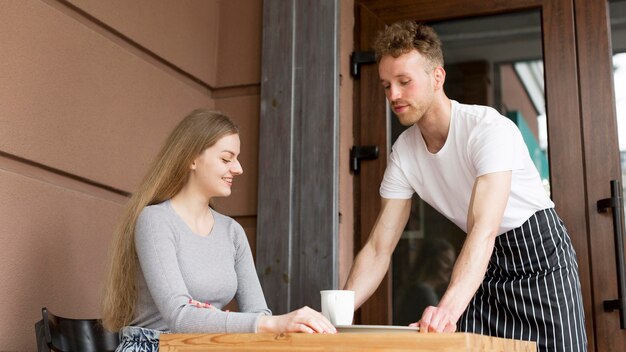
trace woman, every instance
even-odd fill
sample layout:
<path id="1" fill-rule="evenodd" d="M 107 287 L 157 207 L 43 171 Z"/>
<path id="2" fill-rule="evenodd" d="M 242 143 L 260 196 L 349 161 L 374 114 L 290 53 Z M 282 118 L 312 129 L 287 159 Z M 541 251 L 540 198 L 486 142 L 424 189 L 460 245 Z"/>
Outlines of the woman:
<path id="1" fill-rule="evenodd" d="M 159 333 L 246 332 L 281 332 L 336 333 L 335 327 L 319 313 L 307 307 L 279 316 L 273 316 L 267 307 L 255 269 L 249 245 L 242 227 L 232 219 L 213 210 L 209 205 L 212 198 L 230 196 L 233 177 L 243 173 L 239 160 L 240 142 L 237 127 L 229 118 L 217 112 L 200 109 L 192 112 L 172 132 L 136 193 L 131 198 L 115 236 L 111 262 L 103 303 L 103 322 L 106 328 L 115 331 L 120 330 L 122 341 L 117 351 L 157 351 Z M 241 312 L 221 311 L 235 297 Z"/>

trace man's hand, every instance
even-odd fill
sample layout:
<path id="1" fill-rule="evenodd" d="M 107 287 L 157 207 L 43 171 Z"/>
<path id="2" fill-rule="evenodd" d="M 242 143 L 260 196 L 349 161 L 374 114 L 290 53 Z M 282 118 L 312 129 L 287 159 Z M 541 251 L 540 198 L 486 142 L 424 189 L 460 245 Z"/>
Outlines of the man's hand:
<path id="1" fill-rule="evenodd" d="M 483 280 L 494 246 L 495 240 L 509 196 L 511 180 L 511 171 L 504 171 L 484 175 L 477 178 L 473 190 L 468 213 L 468 234 L 454 267 L 449 285 L 437 307 L 431 306 L 425 309 L 420 321 L 412 326 L 419 326 L 421 332 L 455 332 L 457 321 L 465 310 Z"/>
<path id="2" fill-rule="evenodd" d="M 419 327 L 421 333 L 435 332 L 439 333 L 446 332 L 456 332 L 456 321 L 446 309 L 432 306 L 428 306 L 424 311 L 421 320 L 409 326 Z"/>

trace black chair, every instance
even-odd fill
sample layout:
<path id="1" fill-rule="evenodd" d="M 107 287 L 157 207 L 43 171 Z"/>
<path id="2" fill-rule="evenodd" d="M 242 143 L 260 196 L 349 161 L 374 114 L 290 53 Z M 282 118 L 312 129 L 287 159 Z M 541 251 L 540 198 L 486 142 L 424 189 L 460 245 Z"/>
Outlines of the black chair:
<path id="1" fill-rule="evenodd" d="M 43 337 L 46 345 L 51 351 L 70 352 L 114 352 L 119 343 L 119 337 L 117 332 L 111 332 L 103 328 L 98 319 L 74 319 L 57 316 L 51 313 L 45 307 L 41 309 L 43 319 L 35 325 L 37 334 L 37 326 L 43 326 Z M 38 343 L 39 352 L 43 351 L 41 348 L 43 344 Z"/>

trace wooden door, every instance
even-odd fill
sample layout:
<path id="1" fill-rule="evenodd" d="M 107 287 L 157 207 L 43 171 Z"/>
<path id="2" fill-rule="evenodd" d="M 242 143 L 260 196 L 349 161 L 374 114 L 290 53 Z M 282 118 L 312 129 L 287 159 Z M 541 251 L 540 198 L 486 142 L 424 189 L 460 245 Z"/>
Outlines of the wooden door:
<path id="1" fill-rule="evenodd" d="M 616 255 L 614 238 L 613 218 L 611 212 L 601 213 L 597 212 L 597 201 L 611 197 L 610 180 L 622 180 L 618 143 L 616 113 L 613 86 L 613 71 L 609 19 L 609 2 L 602 0 L 591 1 L 585 0 L 575 0 L 578 56 L 580 100 L 584 151 L 586 200 L 584 205 L 588 219 L 588 262 L 591 267 L 591 284 L 583 294 L 592 298 L 593 303 L 592 310 L 586 310 L 587 319 L 594 322 L 593 326 L 597 351 L 626 351 L 626 330 L 620 328 L 619 311 L 608 312 L 603 309 L 604 302 L 618 299 Z M 626 82 L 621 82 L 623 87 Z"/>
<path id="2" fill-rule="evenodd" d="M 610 47 L 608 35 L 606 0 L 523 0 L 470 2 L 459 0 L 401 0 L 392 2 L 381 0 L 359 0 L 355 6 L 356 29 L 355 51 L 369 51 L 374 34 L 386 25 L 398 20 L 409 19 L 428 23 L 457 19 L 534 10 L 540 11 L 546 107 L 548 127 L 551 196 L 567 226 L 578 257 L 590 350 L 605 351 L 626 351 L 626 332 L 619 329 L 618 313 L 607 313 L 602 310 L 602 300 L 616 299 L 615 268 L 615 256 L 611 215 L 597 213 L 596 200 L 610 196 L 609 180 L 619 178 L 620 171 L 615 128 L 615 117 L 610 72 Z M 355 140 L 362 145 L 378 145 L 380 152 L 378 160 L 361 162 L 361 170 L 357 178 L 355 196 L 357 220 L 355 242 L 358 250 L 366 241 L 380 208 L 379 188 L 389 152 L 387 109 L 383 91 L 379 82 L 376 65 L 363 65 L 355 85 Z M 388 324 L 392 323 L 391 275 L 389 274 L 373 296 L 356 314 L 361 324 Z"/>

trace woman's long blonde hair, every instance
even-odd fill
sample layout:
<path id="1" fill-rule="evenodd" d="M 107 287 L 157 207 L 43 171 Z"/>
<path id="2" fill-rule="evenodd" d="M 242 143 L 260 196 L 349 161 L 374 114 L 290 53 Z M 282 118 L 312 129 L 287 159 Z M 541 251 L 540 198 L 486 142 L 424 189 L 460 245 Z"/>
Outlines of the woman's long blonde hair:
<path id="1" fill-rule="evenodd" d="M 131 196 L 114 235 L 102 304 L 102 316 L 103 324 L 108 330 L 117 331 L 131 322 L 134 316 L 134 309 L 137 296 L 136 275 L 139 266 L 135 248 L 134 237 L 136 221 L 144 207 L 162 202 L 171 198 L 179 192 L 188 180 L 191 164 L 205 149 L 213 145 L 224 136 L 238 133 L 238 128 L 229 118 L 221 113 L 204 109 L 197 109 L 184 118 L 171 133 L 136 192 Z"/>

